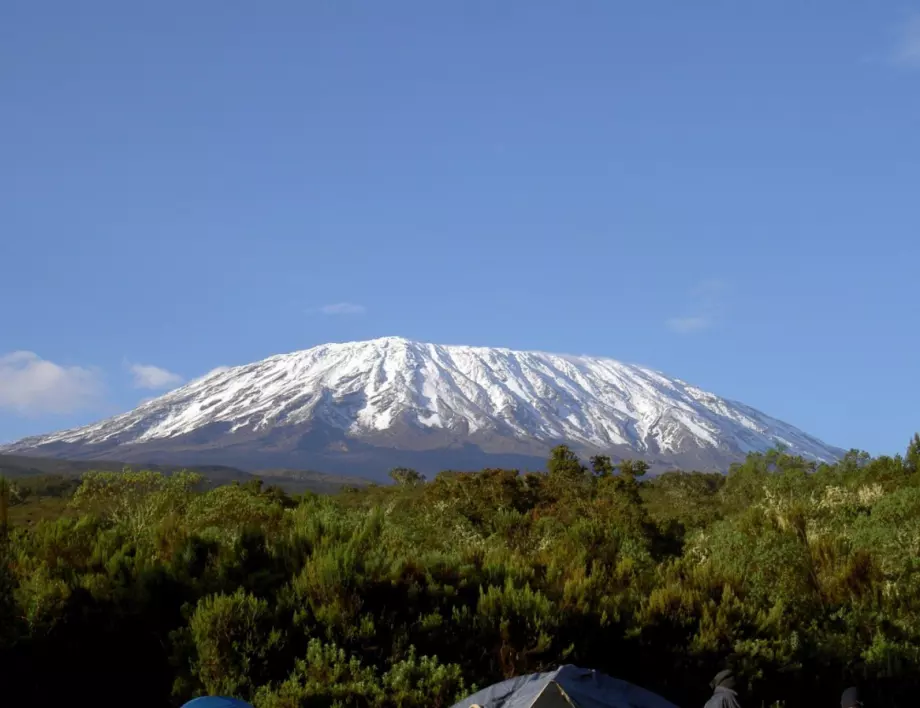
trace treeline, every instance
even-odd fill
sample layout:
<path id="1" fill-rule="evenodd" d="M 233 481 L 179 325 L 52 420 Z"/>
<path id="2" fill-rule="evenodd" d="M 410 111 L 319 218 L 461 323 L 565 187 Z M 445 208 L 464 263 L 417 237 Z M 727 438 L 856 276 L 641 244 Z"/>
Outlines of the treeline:
<path id="1" fill-rule="evenodd" d="M 586 467 L 566 448 L 556 448 L 543 475 L 490 469 L 474 474 L 444 473 L 427 482 L 410 470 L 394 470 L 392 486 L 297 497 L 255 482 L 205 490 L 196 474 L 88 473 L 74 492 L 46 482 L 38 492 L 7 482 L 0 493 L 0 663 L 3 704 L 177 705 L 201 693 L 233 694 L 264 708 L 307 706 L 438 708 L 501 678 L 567 663 L 591 667 L 647 687 L 684 706 L 703 705 L 711 676 L 727 665 L 741 675 L 743 706 L 835 704 L 842 687 L 858 683 L 871 705 L 915 705 L 920 687 L 920 437 L 915 437 L 905 456 L 874 458 L 853 451 L 836 465 L 819 465 L 775 451 L 750 457 L 727 475 L 672 473 L 644 481 L 644 465 L 595 457 Z M 65 513 L 27 525 L 8 522 L 12 505 L 29 503 L 30 495 L 68 494 Z"/>

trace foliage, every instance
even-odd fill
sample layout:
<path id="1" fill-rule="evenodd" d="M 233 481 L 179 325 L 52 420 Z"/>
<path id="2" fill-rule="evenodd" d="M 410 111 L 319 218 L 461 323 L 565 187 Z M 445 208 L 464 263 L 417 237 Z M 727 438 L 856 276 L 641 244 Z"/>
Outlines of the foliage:
<path id="1" fill-rule="evenodd" d="M 648 479 L 644 464 L 598 456 L 586 465 L 568 447 L 555 448 L 544 475 L 491 469 L 475 473 L 444 472 L 428 482 L 411 470 L 393 470 L 396 484 L 325 496 L 293 497 L 254 481 L 206 490 L 197 475 L 137 472 L 85 474 L 77 490 L 50 477 L 17 479 L 0 490 L 9 514 L 55 499 L 58 515 L 28 525 L 0 523 L 0 648 L 10 704 L 42 705 L 86 700 L 96 705 L 122 705 L 126 694 L 136 706 L 176 705 L 203 693 L 237 694 L 261 708 L 308 706 L 439 708 L 504 677 L 569 662 L 592 667 L 659 692 L 682 706 L 703 703 L 711 676 L 727 664 L 738 672 L 744 705 L 832 703 L 846 685 L 858 683 L 874 705 L 908 705 L 920 687 L 920 438 L 914 438 L 904 456 L 874 458 L 854 450 L 835 465 L 818 464 L 776 451 L 752 455 L 725 475 L 674 472 Z"/>
<path id="2" fill-rule="evenodd" d="M 259 599 L 239 588 L 233 595 L 218 594 L 206 597 L 200 601 L 190 619 L 188 632 L 194 648 L 194 657 L 191 663 L 192 673 L 198 680 L 206 695 L 241 695 L 249 699 L 255 687 L 263 683 L 269 675 L 269 663 L 282 638 L 280 630 L 274 628 L 267 600 Z"/>
<path id="3" fill-rule="evenodd" d="M 398 467 L 393 469 L 389 472 L 389 476 L 398 486 L 415 486 L 424 483 L 425 477 L 412 468 Z"/>

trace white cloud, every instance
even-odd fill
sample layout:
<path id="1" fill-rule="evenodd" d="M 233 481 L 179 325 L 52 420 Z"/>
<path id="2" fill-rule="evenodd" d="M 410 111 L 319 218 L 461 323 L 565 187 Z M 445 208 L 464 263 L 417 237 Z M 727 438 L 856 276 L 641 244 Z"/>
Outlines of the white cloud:
<path id="1" fill-rule="evenodd" d="M 151 365 L 137 364 L 132 364 L 129 368 L 133 376 L 133 384 L 135 388 L 150 389 L 154 390 L 171 388 L 177 386 L 183 382 L 183 378 L 179 375 L 159 367 Z"/>
<path id="2" fill-rule="evenodd" d="M 325 305 L 319 308 L 319 312 L 328 316 L 338 316 L 361 315 L 366 313 L 366 309 L 363 305 L 345 302 L 331 304 Z"/>
<path id="3" fill-rule="evenodd" d="M 901 30 L 897 47 L 895 51 L 894 58 L 897 63 L 906 66 L 920 68 L 920 13 L 914 13 L 906 22 Z"/>
<path id="4" fill-rule="evenodd" d="M 67 413 L 99 404 L 104 388 L 100 375 L 94 370 L 77 366 L 63 366 L 43 359 L 32 351 L 16 351 L 0 356 L 0 408 L 26 415 L 36 415 L 46 413 Z"/>
<path id="5" fill-rule="evenodd" d="M 723 310 L 723 295 L 727 287 L 726 282 L 716 279 L 711 279 L 699 282 L 690 292 L 689 301 L 689 312 L 667 319 L 664 324 L 672 331 L 679 334 L 691 334 L 701 332 L 711 328 L 718 322 Z"/>

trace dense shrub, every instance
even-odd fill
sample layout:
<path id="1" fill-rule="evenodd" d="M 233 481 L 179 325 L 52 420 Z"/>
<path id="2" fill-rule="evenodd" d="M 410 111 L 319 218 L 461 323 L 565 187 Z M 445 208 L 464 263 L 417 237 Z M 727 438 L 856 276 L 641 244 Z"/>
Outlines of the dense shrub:
<path id="1" fill-rule="evenodd" d="M 445 707 L 476 688 L 510 676 L 569 662 L 592 667 L 656 690 L 682 706 L 705 701 L 710 676 L 727 664 L 740 673 L 744 705 L 833 703 L 844 686 L 859 682 L 875 705 L 912 704 L 920 682 L 920 444 L 916 439 L 904 459 L 850 453 L 837 465 L 819 465 L 775 451 L 753 456 L 726 475 L 669 473 L 643 482 L 644 466 L 595 457 L 587 467 L 565 448 L 554 451 L 545 476 L 490 469 L 474 474 L 445 473 L 428 482 L 406 469 L 393 472 L 397 484 L 323 497 L 292 498 L 256 484 L 204 490 L 196 475 L 88 473 L 60 517 L 20 528 L 0 519 L 0 650 L 10 705 L 81 701 L 110 705 L 174 705 L 206 692 L 239 695 L 264 708 L 306 706 Z M 7 504 L 28 504 L 29 496 L 5 486 Z"/>

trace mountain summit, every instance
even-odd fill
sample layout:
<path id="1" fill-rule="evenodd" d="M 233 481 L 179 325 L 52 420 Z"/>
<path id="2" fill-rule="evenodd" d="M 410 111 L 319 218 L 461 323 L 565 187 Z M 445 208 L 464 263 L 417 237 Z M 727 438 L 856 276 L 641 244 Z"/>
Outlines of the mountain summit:
<path id="1" fill-rule="evenodd" d="M 250 469 L 270 467 L 309 468 L 381 477 L 391 465 L 409 465 L 426 472 L 504 465 L 538 469 L 551 446 L 565 442 L 583 455 L 602 453 L 617 457 L 641 457 L 658 467 L 680 466 L 720 470 L 749 453 L 780 445 L 807 458 L 830 461 L 842 452 L 787 424 L 737 402 L 727 400 L 651 370 L 607 359 L 479 347 L 433 345 L 391 337 L 361 342 L 328 344 L 238 367 L 220 369 L 119 416 L 76 429 L 20 440 L 3 451 L 84 459 L 116 459 L 121 461 L 228 464 Z"/>

